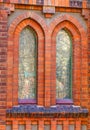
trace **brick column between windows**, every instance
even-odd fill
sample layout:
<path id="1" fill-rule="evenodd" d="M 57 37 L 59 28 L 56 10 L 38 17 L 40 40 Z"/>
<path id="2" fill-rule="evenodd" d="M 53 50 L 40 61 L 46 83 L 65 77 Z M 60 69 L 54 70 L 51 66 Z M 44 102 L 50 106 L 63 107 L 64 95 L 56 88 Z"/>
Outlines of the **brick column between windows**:
<path id="1" fill-rule="evenodd" d="M 63 130 L 69 130 L 69 122 L 70 121 L 67 120 L 63 121 Z"/>
<path id="2" fill-rule="evenodd" d="M 26 130 L 31 130 L 31 121 L 30 120 L 26 120 Z"/>
<path id="3" fill-rule="evenodd" d="M 12 130 L 18 130 L 18 120 L 13 120 L 13 125 Z"/>
<path id="4" fill-rule="evenodd" d="M 51 40 L 50 36 L 51 38 L 50 33 L 48 33 L 46 37 L 45 44 L 45 107 L 50 107 L 51 103 L 50 105 L 51 102 L 50 101 L 50 94 L 51 80 Z"/>
<path id="5" fill-rule="evenodd" d="M 81 121 L 77 120 L 76 123 L 76 125 L 75 130 L 81 130 Z"/>
<path id="6" fill-rule="evenodd" d="M 56 126 L 56 122 L 57 124 L 56 120 L 51 120 L 51 130 L 56 130 L 57 129 Z"/>
<path id="7" fill-rule="evenodd" d="M 41 130 L 44 130 L 44 121 L 43 120 L 39 120 L 39 128 L 37 129 Z"/>

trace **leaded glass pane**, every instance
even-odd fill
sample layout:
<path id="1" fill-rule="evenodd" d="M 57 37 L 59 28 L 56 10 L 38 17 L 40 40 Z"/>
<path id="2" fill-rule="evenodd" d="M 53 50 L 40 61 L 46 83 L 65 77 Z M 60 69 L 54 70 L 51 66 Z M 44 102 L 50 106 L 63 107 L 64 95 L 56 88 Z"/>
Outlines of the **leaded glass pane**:
<path id="1" fill-rule="evenodd" d="M 18 130 L 25 130 L 25 125 L 18 125 Z"/>
<path id="2" fill-rule="evenodd" d="M 36 97 L 36 39 L 35 35 L 33 31 L 30 27 L 27 27 L 23 29 L 20 35 L 19 44 L 19 99 L 35 99 Z"/>
<path id="3" fill-rule="evenodd" d="M 59 99 L 66 99 L 71 98 L 71 73 L 72 61 L 71 63 L 72 57 L 72 53 L 71 40 L 69 34 L 64 30 L 60 30 L 58 34 L 57 33 L 56 42 L 56 98 Z"/>
<path id="4" fill-rule="evenodd" d="M 86 125 L 82 125 L 81 128 L 81 130 L 87 130 L 87 126 Z"/>
<path id="5" fill-rule="evenodd" d="M 63 126 L 60 124 L 61 125 L 57 125 L 57 130 L 63 130 Z"/>
<path id="6" fill-rule="evenodd" d="M 6 125 L 6 130 L 12 130 L 12 125 Z"/>
<path id="7" fill-rule="evenodd" d="M 32 126 L 31 124 L 31 130 L 38 130 L 38 125 L 33 124 Z"/>
<path id="8" fill-rule="evenodd" d="M 49 124 L 45 124 L 47 125 L 44 125 L 44 130 L 51 130 L 51 126 Z"/>
<path id="9" fill-rule="evenodd" d="M 69 125 L 69 130 L 74 130 L 75 129 L 75 125 Z"/>

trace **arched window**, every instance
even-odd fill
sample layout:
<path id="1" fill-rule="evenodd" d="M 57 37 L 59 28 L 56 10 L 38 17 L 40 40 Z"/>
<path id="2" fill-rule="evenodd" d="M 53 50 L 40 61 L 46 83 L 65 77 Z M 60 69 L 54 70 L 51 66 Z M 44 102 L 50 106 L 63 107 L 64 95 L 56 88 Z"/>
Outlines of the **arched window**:
<path id="1" fill-rule="evenodd" d="M 34 31 L 28 26 L 24 28 L 20 34 L 19 43 L 19 95 L 18 93 L 19 99 L 36 99 L 36 66 L 37 62 L 36 64 L 37 54 L 37 49 L 36 36 Z"/>
<path id="2" fill-rule="evenodd" d="M 57 35 L 56 40 L 56 98 L 59 99 L 71 99 L 71 94 L 72 96 L 71 92 L 72 82 L 72 45 L 70 36 L 68 32 L 64 30 L 60 30 Z"/>

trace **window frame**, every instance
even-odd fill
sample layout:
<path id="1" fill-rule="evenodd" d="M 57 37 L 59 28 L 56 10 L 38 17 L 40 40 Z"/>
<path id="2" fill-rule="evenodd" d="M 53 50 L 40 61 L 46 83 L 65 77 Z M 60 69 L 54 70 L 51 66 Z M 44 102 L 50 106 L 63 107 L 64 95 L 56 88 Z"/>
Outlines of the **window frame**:
<path id="1" fill-rule="evenodd" d="M 39 105 L 44 105 L 44 98 L 40 98 L 44 96 L 44 81 L 43 83 L 44 79 L 44 65 L 45 53 L 44 44 L 45 40 L 44 37 L 44 33 L 41 27 L 37 22 L 32 19 L 27 19 L 29 18 L 22 20 L 20 18 L 21 22 L 17 21 L 18 23 L 14 29 L 13 29 L 13 33 L 10 33 L 9 37 L 8 46 L 8 77 L 7 81 L 8 79 L 7 92 L 7 107 L 10 107 L 15 106 L 21 103 L 22 104 L 31 104 L 33 103 Z M 37 50 L 38 54 L 37 61 L 37 88 L 36 101 L 27 101 L 29 102 L 19 101 L 18 98 L 18 67 L 19 63 L 18 65 L 19 59 L 18 60 L 19 52 L 18 54 L 19 50 L 19 40 L 20 32 L 23 31 L 21 30 L 27 26 L 29 26 L 36 32 L 37 38 L 37 42 L 38 46 Z M 9 30 L 10 32 L 12 29 L 11 27 Z M 41 88 L 42 85 L 42 90 Z M 27 16 L 26 14 L 25 16 Z"/>
<path id="2" fill-rule="evenodd" d="M 56 37 L 59 31 L 63 29 L 70 33 L 70 34 L 72 38 L 72 83 L 73 81 L 72 86 L 72 99 L 56 99 L 56 74 L 55 76 L 56 72 L 55 74 L 56 70 L 56 62 L 55 63 L 53 62 L 51 64 L 51 80 L 52 78 L 51 83 L 51 104 L 67 104 L 65 105 L 69 104 L 67 105 L 72 104 L 72 105 L 74 104 L 76 99 L 76 95 L 75 94 L 73 95 L 74 90 L 77 91 L 75 90 L 79 87 L 81 87 L 81 83 L 78 87 L 75 82 L 76 82 L 77 78 L 76 80 L 76 75 L 81 75 L 81 69 L 78 71 L 76 71 L 76 66 L 77 68 L 78 64 L 76 64 L 77 59 L 78 61 L 78 55 L 80 58 L 80 54 L 79 56 L 78 54 L 81 53 L 81 49 L 79 48 L 81 44 L 79 43 L 81 43 L 80 40 L 80 34 L 77 33 L 77 29 L 70 23 L 68 21 L 64 21 L 64 23 L 62 22 L 56 26 L 55 26 L 54 30 L 52 34 L 52 46 L 51 50 L 53 51 L 51 51 L 52 61 L 55 61 L 56 61 L 56 51 L 53 50 L 56 50 Z M 77 50 L 78 48 L 78 53 L 76 56 L 75 54 L 75 50 Z M 76 44 L 80 45 L 76 47 L 75 44 Z M 52 96 L 55 95 L 55 98 Z M 79 88 L 78 91 L 80 90 Z M 81 65 L 81 62 L 80 63 Z"/>
<path id="3" fill-rule="evenodd" d="M 8 30 L 8 46 L 7 65 L 7 76 L 8 74 L 7 83 L 7 106 L 8 108 L 14 106 L 14 105 L 18 105 L 18 101 L 17 96 L 18 98 L 17 92 L 18 94 L 17 75 L 18 71 L 17 70 L 18 66 L 17 64 L 15 68 L 14 62 L 15 63 L 19 60 L 15 58 L 19 57 L 18 56 L 18 52 L 16 48 L 18 47 L 18 37 L 20 32 L 22 28 L 28 25 L 35 29 L 36 30 L 38 38 L 38 43 L 43 43 L 43 47 L 38 47 L 39 49 L 37 50 L 40 50 L 40 48 L 44 48 L 41 50 L 45 50 L 44 43 L 48 41 L 47 40 L 48 38 L 46 38 L 47 36 L 43 34 L 50 34 L 51 37 L 49 39 L 50 43 L 52 50 L 51 49 L 50 53 L 52 57 L 51 59 L 53 62 L 53 54 L 55 47 L 54 48 L 55 38 L 56 37 L 55 32 L 57 33 L 58 29 L 65 28 L 68 30 L 69 30 L 73 37 L 73 38 L 74 52 L 75 50 L 79 51 L 77 52 L 83 55 L 78 55 L 81 62 L 81 66 L 79 68 L 75 63 L 77 59 L 73 58 L 74 65 L 73 68 L 73 77 L 71 78 L 75 79 L 72 87 L 73 88 L 73 92 L 75 91 L 74 95 L 73 96 L 73 103 L 77 105 L 80 105 L 81 97 L 84 98 L 83 93 L 84 92 L 86 96 L 87 95 L 87 91 L 83 91 L 85 86 L 86 90 L 87 90 L 87 76 L 86 76 L 88 71 L 87 66 L 87 39 L 85 30 L 81 24 L 72 16 L 65 14 L 58 16 L 51 22 L 49 27 L 50 31 L 49 33 L 46 25 L 43 19 L 39 17 L 40 16 L 32 12 L 25 13 L 17 17 L 11 24 Z M 55 91 L 55 87 L 54 80 L 55 78 L 52 72 L 53 70 L 55 74 L 55 70 L 54 65 L 53 66 L 50 60 L 50 62 L 51 68 L 49 74 L 50 72 L 50 81 L 48 86 L 46 85 L 44 81 L 45 81 L 44 76 L 43 76 L 46 71 L 44 72 L 38 72 L 39 74 L 41 73 L 41 81 L 40 81 L 40 77 L 38 77 L 38 82 L 39 80 L 40 82 L 38 86 L 37 103 L 37 105 L 46 105 L 44 106 L 56 105 Z M 46 91 L 44 93 L 44 87 L 48 87 L 45 89 L 48 89 L 49 84 L 50 86 L 49 91 L 50 95 L 48 97 Z M 78 74 L 80 76 L 80 80 L 78 82 L 78 78 L 79 78 L 78 76 L 76 80 L 75 76 Z M 42 92 L 38 91 L 40 90 L 40 83 L 42 87 Z M 43 51 L 43 55 L 42 58 L 45 57 L 45 51 Z M 76 48 L 77 45 L 80 45 L 79 46 L 81 50 L 80 50 L 76 50 L 79 49 L 78 47 Z M 74 70 L 77 68 L 81 71 L 76 72 L 74 72 L 78 70 Z M 86 102 L 82 102 L 82 105 L 85 105 Z M 44 62 L 43 65 L 42 70 L 44 70 Z M 46 104 L 46 102 L 49 97 L 51 97 L 50 98 Z M 45 61 L 45 58 L 42 60 Z M 36 70 L 39 71 L 40 71 L 40 69 Z M 29 21 L 28 23 L 28 19 L 30 19 Z M 83 50 L 83 46 L 85 47 Z M 41 96 L 38 97 L 38 94 L 39 95 Z M 37 64 L 40 64 L 40 60 L 39 63 Z M 47 44 L 46 47 L 48 47 Z M 85 62 L 85 64 L 82 63 Z M 14 52 L 16 51 L 17 53 Z M 84 78 L 84 83 L 83 81 Z M 86 101 L 87 97 L 85 100 Z M 82 85 L 83 83 L 83 87 Z M 54 87 L 54 91 L 53 89 Z M 81 91 L 82 89 L 82 93 Z"/>

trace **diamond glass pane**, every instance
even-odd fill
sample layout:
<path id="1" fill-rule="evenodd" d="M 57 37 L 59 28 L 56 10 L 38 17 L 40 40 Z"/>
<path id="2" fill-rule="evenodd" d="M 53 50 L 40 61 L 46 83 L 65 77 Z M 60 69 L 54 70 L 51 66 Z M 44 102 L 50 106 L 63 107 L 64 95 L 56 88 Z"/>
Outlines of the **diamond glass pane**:
<path id="1" fill-rule="evenodd" d="M 59 99 L 70 99 L 71 97 L 71 74 L 72 60 L 71 62 L 72 58 L 72 53 L 71 40 L 69 35 L 65 30 L 61 30 L 57 35 L 56 40 L 56 98 Z"/>
<path id="2" fill-rule="evenodd" d="M 35 35 L 33 31 L 30 27 L 27 27 L 23 29 L 20 35 L 19 44 L 20 42 L 19 47 L 19 99 L 35 99 L 36 97 L 36 39 Z"/>

